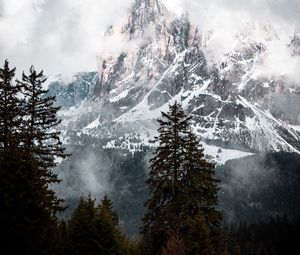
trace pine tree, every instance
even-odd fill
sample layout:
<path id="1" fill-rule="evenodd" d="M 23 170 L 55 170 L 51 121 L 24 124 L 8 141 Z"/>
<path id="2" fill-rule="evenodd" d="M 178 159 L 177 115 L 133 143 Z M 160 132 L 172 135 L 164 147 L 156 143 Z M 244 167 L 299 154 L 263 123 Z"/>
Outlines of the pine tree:
<path id="1" fill-rule="evenodd" d="M 22 112 L 21 109 L 21 101 L 18 96 L 21 90 L 20 86 L 15 84 L 13 80 L 15 73 L 15 68 L 10 70 L 8 61 L 6 60 L 3 68 L 0 69 L 0 206 L 0 234 L 1 248 L 6 251 L 6 254 L 16 254 L 22 251 L 25 254 L 32 252 L 32 255 L 38 249 L 38 245 L 34 247 L 39 238 L 39 234 L 32 231 L 32 227 L 33 223 L 32 218 L 33 214 L 28 213 L 32 209 L 31 198 L 31 186 L 28 181 L 30 180 L 32 163 L 24 161 L 22 150 L 20 149 Z M 23 250 L 26 246 L 26 251 Z"/>
<path id="2" fill-rule="evenodd" d="M 29 75 L 24 74 L 23 72 L 22 79 L 19 83 L 23 88 L 23 92 L 26 102 L 24 106 L 24 110 L 27 114 L 23 124 L 26 135 L 24 142 L 25 149 L 30 153 L 30 155 L 41 168 L 46 169 L 50 169 L 56 166 L 57 164 L 55 160 L 56 157 L 64 158 L 68 155 L 64 154 L 64 149 L 60 141 L 60 132 L 52 130 L 60 124 L 61 120 L 57 118 L 57 113 L 61 107 L 54 106 L 56 97 L 47 95 L 48 90 L 43 89 L 46 79 L 43 74 L 43 71 L 37 73 L 32 65 L 29 71 Z M 48 171 L 46 171 L 44 178 L 49 180 L 52 183 L 58 181 L 56 176 Z"/>
<path id="3" fill-rule="evenodd" d="M 154 153 L 154 157 L 150 161 L 150 168 L 149 177 L 147 181 L 150 193 L 150 197 L 145 204 L 147 210 L 142 221 L 143 223 L 141 230 L 143 237 L 143 243 L 144 249 L 147 254 L 159 254 L 161 248 L 166 241 L 169 234 L 181 227 L 179 225 L 182 221 L 182 211 L 183 199 L 181 191 L 181 182 L 184 171 L 182 165 L 184 158 L 184 151 L 186 135 L 188 132 L 190 118 L 186 116 L 179 104 L 175 101 L 175 105 L 171 105 L 168 113 L 162 112 L 162 117 L 158 121 L 160 125 L 158 130 L 159 136 L 152 141 L 158 143 L 158 147 Z"/>
<path id="4" fill-rule="evenodd" d="M 77 207 L 74 211 L 68 223 L 67 232 L 67 254 L 86 254 L 88 255 L 93 254 L 100 254 L 99 251 L 100 245 L 98 240 L 96 239 L 100 238 L 96 232 L 95 223 L 96 211 L 95 204 L 95 200 L 89 195 L 87 199 L 83 197 L 80 198 L 79 203 Z"/>
<path id="5" fill-rule="evenodd" d="M 110 221 L 116 226 L 119 224 L 119 221 L 117 213 L 113 210 L 113 204 L 111 200 L 109 199 L 107 195 L 106 194 L 102 200 L 101 199 L 101 204 L 100 204 L 98 209 L 99 213 L 99 216 L 107 214 L 111 219 Z"/>
<path id="6" fill-rule="evenodd" d="M 210 234 L 205 237 L 217 240 L 218 231 L 221 215 L 216 209 L 217 201 L 217 182 L 214 178 L 214 165 L 206 161 L 204 158 L 203 150 L 199 141 L 190 128 L 190 117 L 186 116 L 180 105 L 176 101 L 170 108 L 168 113 L 162 112 L 162 117 L 158 121 L 160 125 L 158 131 L 160 135 L 153 140 L 159 144 L 154 153 L 154 157 L 150 161 L 150 168 L 149 177 L 147 181 L 150 193 L 150 197 L 145 204 L 147 210 L 144 216 L 141 231 L 143 237 L 142 244 L 145 254 L 159 254 L 162 246 L 167 240 L 168 234 L 177 229 L 180 235 L 184 238 L 191 229 L 189 223 L 191 221 L 203 217 Z"/>
<path id="7" fill-rule="evenodd" d="M 187 213 L 190 215 L 196 215 L 201 211 L 206 217 L 208 221 L 209 213 L 213 213 L 220 214 L 216 209 L 216 205 L 218 201 L 217 193 L 219 189 L 217 185 L 218 181 L 214 177 L 214 171 L 215 165 L 212 163 L 206 160 L 203 152 L 204 150 L 197 136 L 190 131 L 187 136 L 185 150 L 185 157 L 183 163 L 185 172 L 183 180 L 185 190 L 184 192 L 186 196 L 185 198 L 187 202 L 188 199 L 187 207 Z M 192 193 L 195 196 L 191 196 Z"/>
<path id="8" fill-rule="evenodd" d="M 180 208 L 177 202 L 179 193 L 182 175 L 182 162 L 184 158 L 184 149 L 185 137 L 188 130 L 189 122 L 190 118 L 186 116 L 178 103 L 176 103 L 170 107 L 170 113 L 166 113 L 162 112 L 162 118 L 158 120 L 160 127 L 158 130 L 160 136 L 155 138 L 153 142 L 158 142 L 159 145 L 154 154 L 154 156 L 150 161 L 150 167 L 149 178 L 146 183 L 147 183 L 152 196 L 149 199 L 145 204 L 148 210 L 143 219 L 143 224 L 142 233 L 145 234 L 153 227 L 171 230 L 177 220 L 172 217 L 180 214 Z M 167 210 L 171 210 L 175 213 L 172 214 L 166 219 L 163 215 Z"/>
<path id="9" fill-rule="evenodd" d="M 86 199 L 81 197 L 78 205 L 71 217 L 68 223 L 67 232 L 67 248 L 68 254 L 84 254 L 88 255 L 92 254 L 115 255 L 123 255 L 129 254 L 132 246 L 119 229 L 117 214 L 113 211 L 112 202 L 106 195 L 96 208 L 95 201 L 90 196 Z"/>
<path id="10" fill-rule="evenodd" d="M 0 146 L 1 152 L 8 152 L 17 147 L 18 140 L 18 132 L 20 127 L 21 119 L 20 109 L 21 100 L 17 97 L 21 90 L 21 87 L 12 83 L 15 75 L 15 68 L 11 69 L 9 67 L 9 62 L 5 59 L 4 67 L 0 69 L 0 123 Z"/>
<path id="11" fill-rule="evenodd" d="M 61 182 L 53 171 L 53 169 L 57 164 L 56 158 L 64 158 L 67 156 L 64 152 L 60 139 L 60 132 L 54 131 L 61 120 L 57 119 L 57 113 L 60 108 L 54 106 L 55 101 L 55 97 L 51 97 L 47 95 L 48 91 L 42 88 L 47 78 L 44 78 L 43 71 L 38 73 L 31 66 L 28 77 L 24 72 L 22 76 L 22 81 L 18 81 L 19 86 L 21 86 L 24 97 L 23 112 L 26 113 L 23 117 L 21 125 L 22 140 L 21 144 L 22 154 L 25 162 L 31 163 L 30 169 L 27 174 L 27 181 L 30 188 L 27 192 L 30 197 L 27 199 L 31 204 L 34 223 L 32 225 L 35 232 L 39 233 L 40 243 L 48 243 L 49 249 L 53 249 L 56 241 L 54 237 L 58 231 L 58 222 L 56 214 L 64 210 L 62 204 L 63 200 L 57 197 L 54 191 L 49 186 Z M 47 250 L 46 244 L 44 244 L 39 248 Z M 51 254 L 54 251 L 48 250 Z"/>
<path id="12" fill-rule="evenodd" d="M 62 210 L 61 201 L 48 186 L 58 181 L 57 177 L 52 171 L 55 164 L 55 156 L 65 156 L 59 140 L 58 133 L 51 131 L 59 122 L 56 118 L 56 113 L 58 109 L 52 106 L 54 98 L 48 100 L 44 93 L 40 93 L 43 80 L 38 81 L 38 75 L 31 69 L 32 75 L 29 83 L 22 82 L 12 83 L 14 75 L 14 69 L 10 70 L 6 61 L 3 69 L 0 70 L 0 98 L 1 102 L 0 131 L 1 142 L 0 161 L 0 200 L 1 206 L 0 215 L 1 247 L 7 250 L 7 254 L 55 254 L 55 243 L 58 230 L 56 212 Z M 29 85 L 34 83 L 38 85 L 34 91 Z M 25 98 L 21 100 L 20 91 L 24 94 Z M 22 75 L 25 82 L 27 75 Z M 35 101 L 29 94 L 34 94 Z"/>
<path id="13" fill-rule="evenodd" d="M 130 247 L 127 246 L 127 241 L 122 233 L 119 228 L 119 222 L 118 217 L 116 213 L 113 209 L 113 205 L 111 200 L 105 195 L 98 207 L 96 219 L 96 225 L 97 233 L 100 238 L 99 240 L 101 244 L 101 249 L 100 254 L 116 255 L 120 254 L 127 254 Z"/>
<path id="14" fill-rule="evenodd" d="M 32 65 L 29 71 L 29 76 L 24 73 L 22 74 L 22 81 L 17 81 L 23 89 L 24 98 L 25 98 L 24 110 L 27 114 L 24 116 L 22 125 L 23 140 L 23 148 L 26 153 L 27 160 L 34 162 L 35 166 L 37 181 L 40 185 L 41 188 L 44 188 L 43 194 L 45 198 L 45 208 L 53 215 L 60 211 L 64 210 L 62 204 L 62 200 L 57 198 L 54 192 L 47 187 L 50 185 L 61 182 L 53 171 L 53 168 L 57 166 L 56 158 L 64 158 L 68 156 L 64 151 L 65 151 L 60 140 L 60 132 L 53 129 L 62 121 L 56 117 L 60 107 L 53 106 L 55 105 L 55 97 L 47 96 L 48 90 L 43 89 L 43 86 L 46 81 L 42 71 L 37 73 Z"/>
<path id="15" fill-rule="evenodd" d="M 184 177 L 182 183 L 185 204 L 184 213 L 189 217 L 198 219 L 202 217 L 204 221 L 209 229 L 210 236 L 207 236 L 216 248 L 218 242 L 218 238 L 220 234 L 220 222 L 222 217 L 220 212 L 216 208 L 218 201 L 218 181 L 214 178 L 215 170 L 214 172 L 215 165 L 206 160 L 203 151 L 204 151 L 197 136 L 190 131 L 188 134 L 186 142 L 185 158 L 183 163 L 185 171 Z"/>

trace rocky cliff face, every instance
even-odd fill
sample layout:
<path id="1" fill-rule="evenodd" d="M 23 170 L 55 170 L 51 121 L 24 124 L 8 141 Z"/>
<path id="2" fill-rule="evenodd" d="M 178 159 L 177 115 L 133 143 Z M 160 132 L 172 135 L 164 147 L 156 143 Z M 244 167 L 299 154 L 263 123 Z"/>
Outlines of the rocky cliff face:
<path id="1" fill-rule="evenodd" d="M 136 0 L 126 24 L 120 29 L 109 27 L 105 36 L 113 36 L 119 32 L 132 43 L 139 42 L 133 47 L 119 55 L 99 60 L 98 73 L 77 74 L 71 83 L 55 82 L 49 85 L 50 93 L 57 96 L 59 104 L 64 106 L 61 112 L 63 136 L 66 143 L 86 145 L 99 144 L 106 148 L 116 148 L 138 150 L 148 145 L 148 141 L 155 133 L 157 128 L 155 119 L 160 116 L 160 112 L 168 109 L 168 104 L 175 100 L 180 101 L 187 113 L 193 116 L 193 128 L 202 138 L 207 153 L 220 163 L 232 158 L 243 156 L 255 151 L 291 151 L 300 153 L 300 89 L 294 84 L 290 84 L 283 76 L 281 80 L 262 78 L 254 76 L 257 66 L 264 61 L 267 50 L 263 40 L 256 40 L 254 30 L 237 37 L 237 46 L 220 65 L 209 65 L 204 53 L 205 49 L 209 44 L 209 35 L 200 34 L 199 29 L 191 24 L 187 16 L 178 17 L 172 14 L 157 0 Z M 265 27 L 260 29 L 267 40 L 279 40 Z M 297 49 L 294 41 L 295 55 Z"/>

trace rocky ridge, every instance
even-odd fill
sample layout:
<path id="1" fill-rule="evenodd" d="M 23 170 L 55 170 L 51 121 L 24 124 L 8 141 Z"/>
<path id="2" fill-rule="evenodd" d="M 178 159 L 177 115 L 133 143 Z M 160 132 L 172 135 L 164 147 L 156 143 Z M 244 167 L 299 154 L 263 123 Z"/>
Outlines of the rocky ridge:
<path id="1" fill-rule="evenodd" d="M 206 153 L 211 156 L 220 164 L 229 159 L 240 157 L 259 151 L 287 151 L 300 153 L 300 93 L 299 84 L 291 84 L 285 77 L 273 79 L 255 76 L 255 72 L 268 53 L 264 40 L 276 40 L 278 39 L 270 27 L 256 27 L 243 35 L 237 36 L 237 47 L 219 64 L 209 64 L 204 51 L 210 42 L 210 34 L 201 34 L 200 28 L 191 24 L 187 15 L 177 16 L 169 12 L 159 0 L 136 0 L 126 23 L 120 28 L 109 27 L 106 33 L 106 37 L 112 37 L 118 33 L 137 45 L 117 55 L 102 59 L 100 58 L 97 72 L 78 73 L 71 82 L 55 81 L 49 85 L 50 94 L 56 95 L 59 105 L 63 106 L 60 116 L 63 120 L 61 127 L 64 143 L 88 146 L 99 145 L 105 148 L 127 149 L 131 151 L 142 150 L 149 145 L 148 141 L 156 133 L 157 125 L 156 120 L 162 111 L 166 111 L 170 102 L 176 100 L 182 103 L 184 110 L 193 117 L 193 128 L 202 138 Z M 265 39 L 256 39 L 254 35 L 257 29 L 263 34 Z M 297 54 L 297 36 L 293 41 L 294 54 Z"/>

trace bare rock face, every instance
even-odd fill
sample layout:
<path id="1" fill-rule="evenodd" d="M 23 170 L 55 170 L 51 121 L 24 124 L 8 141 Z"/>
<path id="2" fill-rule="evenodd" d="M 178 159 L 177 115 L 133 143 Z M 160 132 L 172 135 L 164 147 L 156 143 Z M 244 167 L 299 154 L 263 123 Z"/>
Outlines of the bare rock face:
<path id="1" fill-rule="evenodd" d="M 61 128 L 64 132 L 66 143 L 74 143 L 87 144 L 91 141 L 96 142 L 104 147 L 137 150 L 148 144 L 149 138 L 155 134 L 156 127 L 155 119 L 160 116 L 160 111 L 166 111 L 169 103 L 176 100 L 181 102 L 186 112 L 193 116 L 193 127 L 205 142 L 215 146 L 231 148 L 236 147 L 251 151 L 276 151 L 280 150 L 300 152 L 300 135 L 297 127 L 300 123 L 300 92 L 296 85 L 289 84 L 284 78 L 280 80 L 258 78 L 253 75 L 258 64 L 262 62 L 267 51 L 266 46 L 255 38 L 241 40 L 239 47 L 229 54 L 224 62 L 217 66 L 208 65 L 204 52 L 206 45 L 203 35 L 199 34 L 199 29 L 191 24 L 187 16 L 178 17 L 168 11 L 164 5 L 157 0 L 136 0 L 126 23 L 121 29 L 108 28 L 106 36 L 112 36 L 119 32 L 135 46 L 118 55 L 100 60 L 98 72 L 84 74 L 88 79 L 81 82 L 76 81 L 69 83 L 55 82 L 50 85 L 50 93 L 57 96 L 59 104 L 65 106 L 60 116 L 64 119 Z M 274 36 L 270 39 L 270 32 L 264 27 L 268 40 L 277 40 Z M 295 37 L 294 46 L 298 42 Z"/>

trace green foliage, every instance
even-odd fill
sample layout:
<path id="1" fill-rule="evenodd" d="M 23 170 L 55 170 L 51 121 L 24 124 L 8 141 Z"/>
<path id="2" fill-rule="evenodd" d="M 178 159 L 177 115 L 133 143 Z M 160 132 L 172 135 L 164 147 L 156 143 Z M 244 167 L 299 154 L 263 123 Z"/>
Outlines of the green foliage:
<path id="1" fill-rule="evenodd" d="M 21 113 L 20 115 L 21 107 L 21 101 L 18 97 L 18 93 L 21 91 L 21 87 L 13 83 L 16 68 L 10 69 L 9 64 L 6 59 L 3 68 L 0 68 L 0 111 L 1 115 L 0 122 L 0 136 L 1 152 L 5 151 L 8 152 L 11 150 L 15 150 L 18 146 L 19 140 L 19 128 L 21 121 Z"/>
<path id="2" fill-rule="evenodd" d="M 102 245 L 101 254 L 113 254 L 111 255 L 120 254 L 125 254 L 125 251 L 123 250 L 125 237 L 123 235 L 120 231 L 118 225 L 118 218 L 112 207 L 112 203 L 106 195 L 101 202 L 98 208 L 97 216 L 96 221 L 96 226 L 98 234 L 100 238 L 99 241 Z"/>
<path id="3" fill-rule="evenodd" d="M 86 200 L 81 196 L 78 206 L 75 210 L 68 223 L 67 232 L 67 248 L 68 254 L 102 254 L 113 255 L 132 254 L 134 250 L 134 245 L 128 240 L 125 237 L 120 231 L 118 223 L 118 216 L 113 210 L 112 202 L 106 195 L 98 206 L 95 205 L 95 201 L 89 196 Z"/>
<path id="4" fill-rule="evenodd" d="M 69 254 L 97 254 L 98 250 L 97 244 L 95 240 L 96 238 L 97 240 L 95 224 L 94 222 L 96 214 L 95 201 L 89 196 L 86 200 L 82 197 L 80 198 L 78 206 L 74 211 L 72 216 L 68 223 L 67 232 L 67 249 Z"/>
<path id="5" fill-rule="evenodd" d="M 221 214 L 216 208 L 218 201 L 218 191 L 219 189 L 217 185 L 218 181 L 214 177 L 214 164 L 205 160 L 202 145 L 201 147 L 200 141 L 191 131 L 186 138 L 186 154 L 184 162 L 185 175 L 182 181 L 183 191 L 185 195 L 184 198 L 185 205 L 184 212 L 189 217 L 195 216 L 196 218 L 200 217 L 199 214 L 203 215 L 204 219 L 209 225 L 214 235 L 218 235 L 219 227 L 221 218 Z"/>
<path id="6" fill-rule="evenodd" d="M 27 76 L 23 74 L 23 82 L 14 81 L 15 69 L 10 69 L 7 61 L 5 61 L 4 67 L 0 69 L 0 202 L 1 206 L 0 217 L 1 247 L 9 254 L 54 254 L 58 234 L 56 212 L 62 210 L 61 201 L 48 186 L 59 181 L 51 168 L 56 165 L 55 157 L 65 157 L 64 150 L 59 140 L 51 130 L 59 123 L 56 118 L 57 108 L 53 107 L 54 98 L 44 98 L 45 93 L 42 86 L 45 81 L 42 77 L 42 72 L 38 74 L 31 68 L 30 82 L 25 80 Z M 39 84 L 32 90 L 33 84 Z M 35 96 L 30 97 L 30 93 Z"/>
<path id="7" fill-rule="evenodd" d="M 224 212 L 224 219 L 226 224 L 233 222 L 245 221 L 251 223 L 268 219 L 277 215 L 282 215 L 286 214 L 292 217 L 296 216 L 300 207 L 300 202 L 299 198 L 300 190 L 300 155 L 296 153 L 278 152 L 271 152 L 269 153 L 258 153 L 252 156 L 229 161 L 216 169 L 217 176 L 222 182 L 222 189 L 220 193 L 220 206 Z"/>
<path id="8" fill-rule="evenodd" d="M 214 178 L 214 165 L 204 159 L 203 150 L 199 141 L 190 129 L 190 117 L 187 117 L 179 104 L 176 101 L 170 108 L 168 113 L 162 112 L 162 117 L 158 121 L 160 125 L 158 131 L 160 135 L 153 140 L 159 144 L 150 163 L 150 170 L 147 182 L 150 192 L 150 197 L 145 204 L 147 210 L 144 216 L 141 231 L 143 236 L 142 243 L 145 254 L 159 254 L 164 243 L 165 244 L 170 233 L 176 229 L 182 237 L 189 236 L 189 231 L 193 230 L 190 226 L 190 220 L 196 220 L 203 216 L 203 223 L 199 228 L 206 226 L 209 232 L 204 236 L 216 245 L 218 238 L 221 216 L 216 208 L 217 202 L 217 182 Z M 189 250 L 194 251 L 193 245 L 198 246 L 197 242 L 190 242 Z M 199 239 L 198 242 L 204 241 Z"/>
<path id="9" fill-rule="evenodd" d="M 218 254 L 217 251 L 217 247 L 215 247 L 214 236 L 212 235 L 211 230 L 208 225 L 203 215 L 200 214 L 195 216 L 188 219 L 187 221 L 185 233 L 186 233 L 183 237 L 185 243 L 188 250 L 188 254 L 199 255 L 211 255 Z"/>
<path id="10" fill-rule="evenodd" d="M 31 161 L 26 161 L 19 155 L 13 153 L 9 154 L 1 153 L 0 160 L 0 195 L 1 211 L 0 209 L 1 242 L 3 249 L 9 250 L 7 254 L 39 254 L 51 254 L 54 248 L 56 233 L 56 224 L 57 220 L 55 216 L 51 214 L 45 205 L 52 203 L 46 200 L 47 191 L 43 185 L 39 182 L 35 175 L 37 171 L 36 165 Z"/>
<path id="11" fill-rule="evenodd" d="M 285 255 L 300 254 L 299 242 L 300 230 L 300 210 L 299 213 L 299 217 L 294 219 L 288 219 L 285 215 L 285 217 L 270 218 L 268 221 L 247 225 L 244 221 L 232 227 L 228 247 L 230 254 L 237 255 L 250 255 L 254 254 L 256 255 L 271 254 Z"/>
<path id="12" fill-rule="evenodd" d="M 47 96 L 48 90 L 43 89 L 44 84 L 46 81 L 43 71 L 37 72 L 32 65 L 29 71 L 29 75 L 23 73 L 22 77 L 22 81 L 18 81 L 18 83 L 23 89 L 23 94 L 25 98 L 24 111 L 26 114 L 23 119 L 23 128 L 22 132 L 25 134 L 24 139 L 24 146 L 26 151 L 40 167 L 46 170 L 50 169 L 56 166 L 55 157 L 65 158 L 67 156 L 64 152 L 64 149 L 60 141 L 60 132 L 52 130 L 62 121 L 57 118 L 57 113 L 61 107 L 54 107 L 55 97 Z M 51 171 L 45 171 L 43 178 L 49 181 L 49 183 L 58 182 L 57 178 Z"/>

